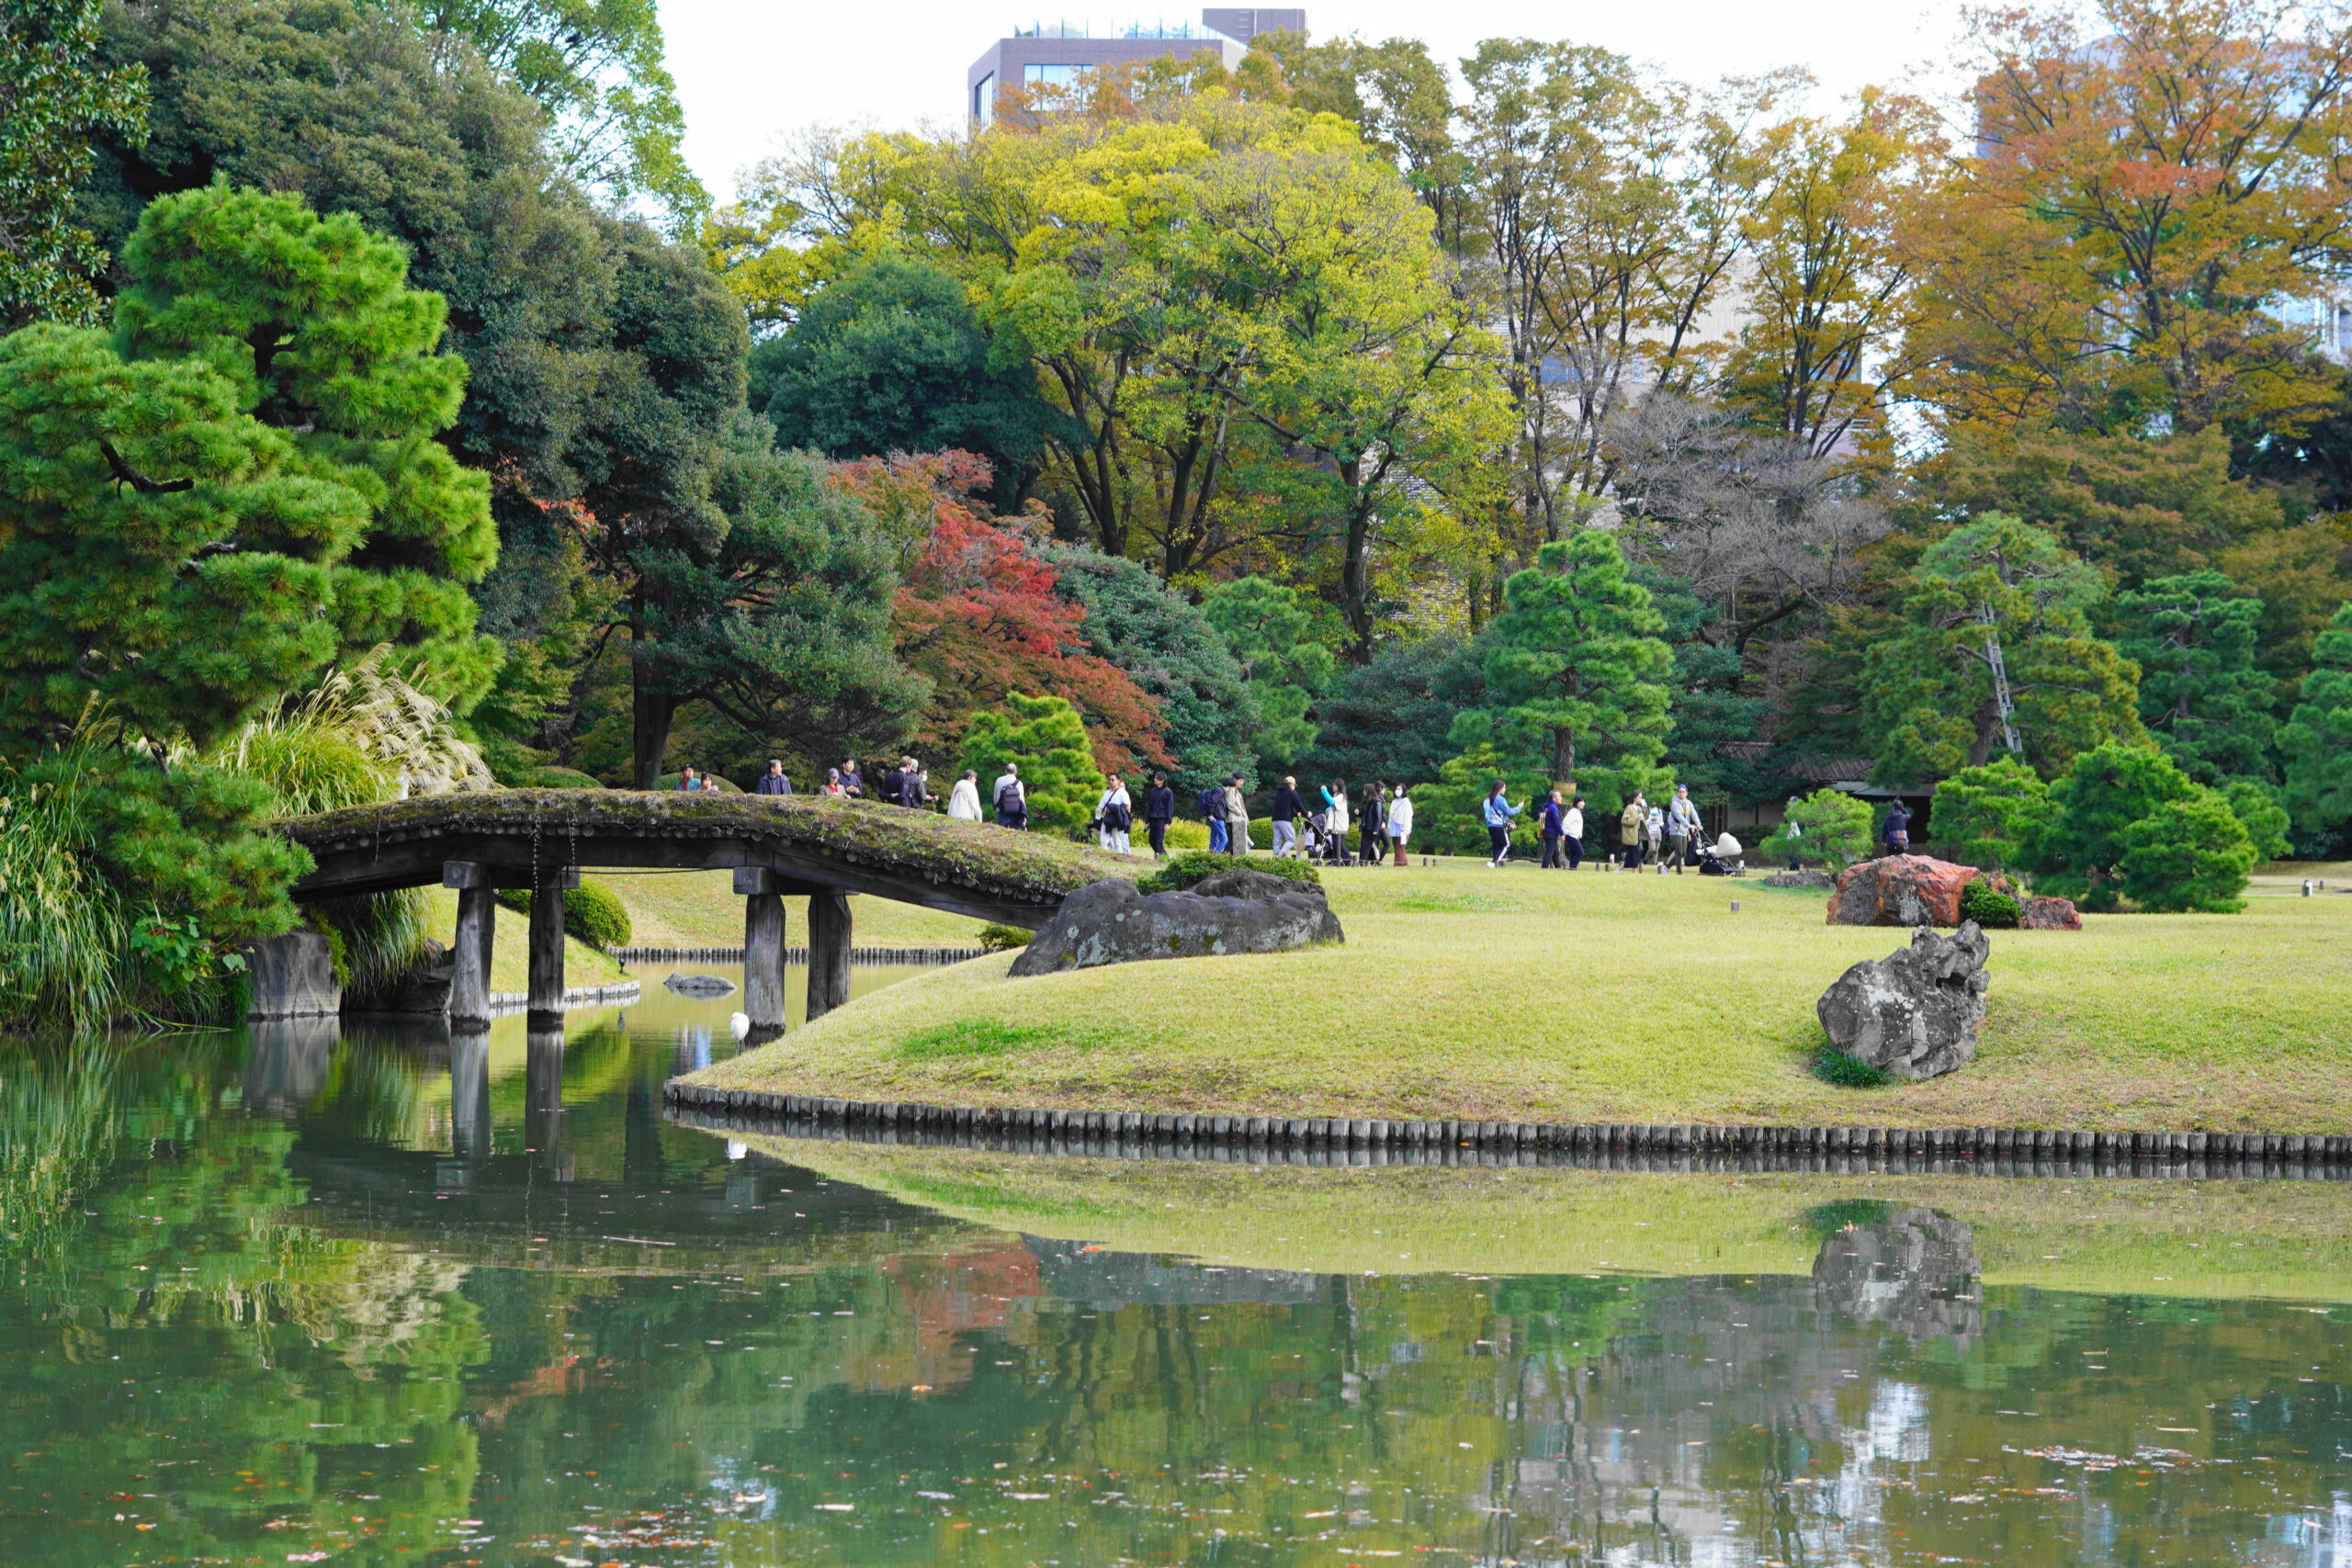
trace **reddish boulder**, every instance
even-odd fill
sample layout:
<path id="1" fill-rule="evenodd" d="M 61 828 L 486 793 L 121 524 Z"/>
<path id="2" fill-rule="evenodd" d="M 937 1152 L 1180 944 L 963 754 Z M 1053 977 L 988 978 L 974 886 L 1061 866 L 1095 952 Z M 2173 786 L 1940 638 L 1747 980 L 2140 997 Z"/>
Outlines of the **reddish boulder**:
<path id="1" fill-rule="evenodd" d="M 1828 905 L 1827 923 L 1866 926 L 1957 926 L 1961 920 L 1960 897 L 1967 883 L 1981 874 L 1977 868 L 1919 855 L 1897 855 L 1859 863 L 1841 873 Z"/>
<path id="2" fill-rule="evenodd" d="M 2082 923 L 2075 905 L 2066 898 L 2051 897 L 2030 897 L 2020 899 L 2019 929 L 2052 931 L 2081 931 Z"/>

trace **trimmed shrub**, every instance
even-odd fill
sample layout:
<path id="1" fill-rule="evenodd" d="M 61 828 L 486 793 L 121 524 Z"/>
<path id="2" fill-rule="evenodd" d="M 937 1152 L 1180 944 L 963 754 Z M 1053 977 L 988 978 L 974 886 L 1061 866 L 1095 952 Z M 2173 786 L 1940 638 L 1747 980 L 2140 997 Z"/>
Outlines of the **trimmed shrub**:
<path id="1" fill-rule="evenodd" d="M 1170 850 L 1181 853 L 1187 851 L 1206 852 L 1211 841 L 1207 823 L 1180 818 L 1170 823 L 1166 835 L 1166 844 Z"/>
<path id="2" fill-rule="evenodd" d="M 998 923 L 991 923 L 983 927 L 978 938 L 980 946 L 989 952 L 999 952 L 1025 947 L 1032 941 L 1034 933 L 1023 928 Z"/>
<path id="3" fill-rule="evenodd" d="M 564 927 L 568 935 L 602 952 L 629 944 L 634 928 L 625 904 L 605 885 L 584 877 L 580 886 L 566 893 Z M 533 900 L 528 889 L 500 889 L 493 895 L 497 903 L 527 915 Z"/>
<path id="4" fill-rule="evenodd" d="M 541 766 L 527 770 L 518 780 L 518 787 L 570 789 L 602 789 L 605 787 L 600 780 L 583 772 L 561 766 Z"/>
<path id="5" fill-rule="evenodd" d="M 1963 887 L 1960 901 L 1960 912 L 1962 919 L 1973 920 L 1984 929 L 2016 929 L 2019 924 L 2021 907 L 2019 899 L 1996 887 L 1984 877 L 1971 879 Z"/>
<path id="6" fill-rule="evenodd" d="M 1866 802 L 1834 788 L 1824 788 L 1790 805 L 1786 821 L 1755 848 L 1756 858 L 1766 863 L 1821 864 L 1834 870 L 1866 857 L 1871 852 L 1874 813 Z"/>
<path id="7" fill-rule="evenodd" d="M 1258 871 L 1304 885 L 1319 886 L 1321 879 L 1315 866 L 1302 860 L 1259 860 L 1200 852 L 1189 852 L 1172 858 L 1162 869 L 1138 879 L 1137 889 L 1146 895 L 1187 889 L 1213 875 L 1234 870 Z"/>

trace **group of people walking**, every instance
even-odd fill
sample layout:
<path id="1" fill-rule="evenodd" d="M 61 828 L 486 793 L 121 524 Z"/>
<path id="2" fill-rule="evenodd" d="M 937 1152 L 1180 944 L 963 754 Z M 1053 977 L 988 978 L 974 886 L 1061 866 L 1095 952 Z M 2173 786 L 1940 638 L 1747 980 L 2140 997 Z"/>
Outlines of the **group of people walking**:
<path id="1" fill-rule="evenodd" d="M 1690 798 L 1688 786 L 1677 785 L 1672 799 L 1661 808 L 1637 790 L 1617 818 L 1617 856 L 1625 869 L 1635 872 L 1653 860 L 1661 872 L 1670 868 L 1679 875 L 1686 866 L 1698 864 L 1704 833 L 1698 807 Z M 1577 870 L 1587 858 L 1587 797 L 1553 788 L 1536 808 L 1535 824 L 1542 847 L 1541 868 Z M 1492 783 L 1482 807 L 1482 819 L 1489 834 L 1490 865 L 1500 868 L 1511 858 L 1513 826 L 1527 806 L 1510 803 L 1504 782 Z"/>
<path id="2" fill-rule="evenodd" d="M 1353 858 L 1364 864 L 1379 863 L 1393 851 L 1396 865 L 1405 865 L 1413 821 L 1413 804 L 1407 785 L 1391 787 L 1383 781 L 1370 781 L 1351 798 L 1344 781 L 1335 779 L 1316 787 L 1312 797 L 1301 793 L 1295 777 L 1285 775 L 1275 789 L 1271 806 L 1272 852 L 1278 858 L 1297 857 L 1344 864 L 1351 860 L 1347 839 L 1352 823 L 1359 843 Z"/>

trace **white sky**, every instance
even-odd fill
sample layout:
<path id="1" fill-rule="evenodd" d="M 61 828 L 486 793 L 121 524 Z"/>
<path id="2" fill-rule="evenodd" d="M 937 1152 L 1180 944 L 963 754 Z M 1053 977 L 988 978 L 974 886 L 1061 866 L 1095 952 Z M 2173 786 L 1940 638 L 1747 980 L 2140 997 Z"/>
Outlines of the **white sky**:
<path id="1" fill-rule="evenodd" d="M 687 118 L 685 154 L 715 196 L 726 200 L 738 170 L 773 150 L 778 135 L 811 124 L 905 127 L 959 124 L 967 68 L 993 40 L 1038 19 L 1092 23 L 1099 37 L 1110 22 L 1199 20 L 1199 6 L 1077 6 L 1058 11 L 988 0 L 871 0 L 864 5 L 791 0 L 763 5 L 737 0 L 659 0 L 670 62 Z M 1679 4 L 1559 5 L 1521 0 L 1407 4 L 1402 0 L 1307 0 L 1307 21 L 1314 36 L 1421 37 L 1449 64 L 1487 36 L 1524 36 L 1599 44 L 1696 81 L 1803 64 L 1838 96 L 1868 85 L 1906 85 L 1919 64 L 1943 65 L 1951 54 L 1956 6 L 1918 0 L 1684 0 Z"/>

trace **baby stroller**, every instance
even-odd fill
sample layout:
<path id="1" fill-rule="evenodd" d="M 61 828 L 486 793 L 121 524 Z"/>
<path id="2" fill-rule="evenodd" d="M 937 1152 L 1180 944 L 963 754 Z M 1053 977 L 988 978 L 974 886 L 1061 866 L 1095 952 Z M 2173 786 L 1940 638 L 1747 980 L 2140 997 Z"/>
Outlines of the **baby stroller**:
<path id="1" fill-rule="evenodd" d="M 1712 844 L 1702 841 L 1698 848 L 1698 874 L 1703 876 L 1732 876 L 1744 851 L 1739 841 L 1726 831 Z"/>
<path id="2" fill-rule="evenodd" d="M 1329 811 L 1313 813 L 1306 818 L 1306 853 L 1309 860 L 1338 865 L 1350 863 L 1344 830 L 1336 831 L 1332 829 Z"/>

